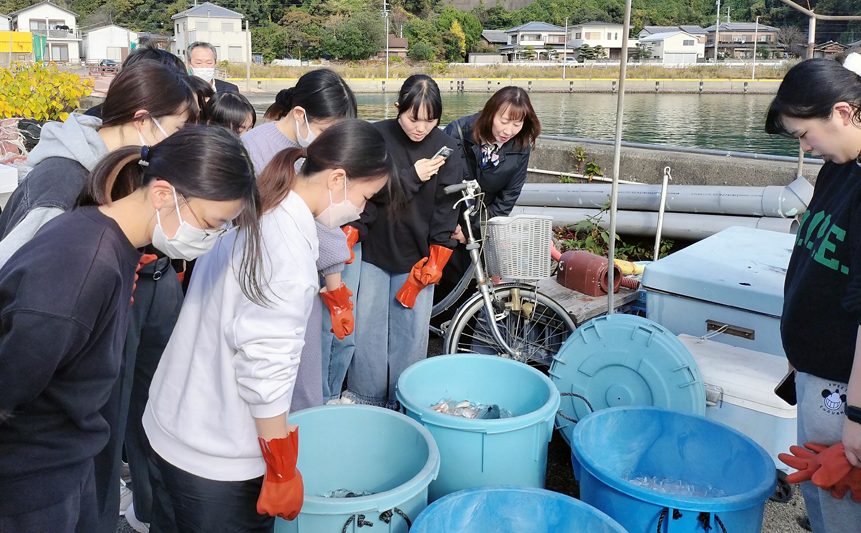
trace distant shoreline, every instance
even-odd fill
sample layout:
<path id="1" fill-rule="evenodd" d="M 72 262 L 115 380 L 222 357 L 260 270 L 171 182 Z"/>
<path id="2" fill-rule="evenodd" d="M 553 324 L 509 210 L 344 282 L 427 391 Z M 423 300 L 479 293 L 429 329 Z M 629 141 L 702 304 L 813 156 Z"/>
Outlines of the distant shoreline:
<path id="1" fill-rule="evenodd" d="M 502 87 L 510 85 L 519 86 L 530 92 L 543 93 L 616 93 L 619 81 L 612 78 L 576 78 L 569 79 L 551 78 L 457 78 L 434 76 L 442 92 L 492 93 Z M 645 79 L 626 79 L 624 91 L 632 93 L 718 94 L 776 94 L 781 79 L 760 79 L 754 80 L 742 78 L 692 79 L 649 78 Z M 346 78 L 347 82 L 355 93 L 396 93 L 403 82 L 404 78 Z M 237 84 L 242 92 L 274 92 L 293 85 L 298 78 L 286 77 L 282 78 L 252 78 L 246 83 L 246 78 L 227 78 L 231 82 Z"/>

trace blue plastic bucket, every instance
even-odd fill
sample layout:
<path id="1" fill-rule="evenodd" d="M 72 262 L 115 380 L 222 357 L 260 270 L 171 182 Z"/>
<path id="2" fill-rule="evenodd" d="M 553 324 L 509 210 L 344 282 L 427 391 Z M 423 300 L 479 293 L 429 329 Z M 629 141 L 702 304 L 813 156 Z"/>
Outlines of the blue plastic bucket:
<path id="1" fill-rule="evenodd" d="M 410 531 L 414 533 L 482 533 L 497 532 L 562 533 L 626 533 L 625 529 L 605 514 L 582 502 L 568 496 L 542 489 L 514 487 L 469 489 L 450 494 L 434 502 L 421 513 Z"/>
<path id="2" fill-rule="evenodd" d="M 430 502 L 458 490 L 484 486 L 513 485 L 543 488 L 545 482 L 548 444 L 552 435 L 554 419 L 560 403 L 560 395 L 553 383 L 541 372 L 524 364 L 495 356 L 466 354 L 437 356 L 414 364 L 401 374 L 397 387 L 397 397 L 406 414 L 422 423 L 432 434 L 440 450 L 441 464 L 439 476 L 429 487 Z M 469 419 L 436 412 L 430 407 L 444 399 L 459 401 L 468 400 L 483 404 L 495 404 L 511 412 L 515 416 L 499 419 Z"/>
<path id="3" fill-rule="evenodd" d="M 361 405 L 316 407 L 291 414 L 290 422 L 299 426 L 300 436 L 298 466 L 303 476 L 305 499 L 300 515 L 294 521 L 276 520 L 276 533 L 311 533 L 368 532 L 407 533 L 409 525 L 427 505 L 428 486 L 439 471 L 440 459 L 438 450 L 429 432 L 410 418 L 391 410 Z M 347 498 L 324 497 L 339 489 L 371 494 L 366 496 Z"/>
<path id="4" fill-rule="evenodd" d="M 572 436 L 572 452 L 582 500 L 609 515 L 631 532 L 700 532 L 705 531 L 739 533 L 760 533 L 765 503 L 775 487 L 775 471 L 773 462 L 767 453 L 751 439 L 733 429 L 700 416 L 679 413 L 653 407 L 619 407 L 601 410 L 584 418 L 575 426 Z M 663 490 L 657 487 L 657 480 L 663 484 Z"/>

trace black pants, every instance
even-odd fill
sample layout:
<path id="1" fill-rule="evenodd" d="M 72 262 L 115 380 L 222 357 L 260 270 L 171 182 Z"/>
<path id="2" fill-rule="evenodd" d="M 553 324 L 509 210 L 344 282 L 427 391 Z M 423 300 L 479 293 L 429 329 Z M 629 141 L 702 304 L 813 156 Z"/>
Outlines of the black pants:
<path id="1" fill-rule="evenodd" d="M 62 500 L 48 507 L 12 516 L 0 516 L 0 533 L 87 533 L 92 532 L 97 518 L 96 507 L 96 497 L 92 462 L 88 461 L 80 482 L 80 490 L 70 493 Z M 34 483 L 39 481 L 38 477 L 34 477 Z"/>
<path id="2" fill-rule="evenodd" d="M 182 291 L 175 271 L 167 258 L 162 258 L 140 270 L 132 306 L 120 374 L 108 403 L 102 411 L 111 428 L 110 441 L 95 459 L 95 476 L 98 499 L 99 524 L 93 533 L 115 533 L 118 519 L 119 501 L 119 483 L 124 443 L 131 474 L 135 512 L 136 517 L 143 522 L 149 521 L 152 497 L 146 439 L 141 422 L 142 415 L 148 399 L 148 391 L 153 375 L 176 322 L 182 303 Z"/>
<path id="3" fill-rule="evenodd" d="M 256 505 L 264 477 L 243 481 L 215 481 L 196 476 L 172 465 L 151 451 L 150 459 L 155 465 L 153 481 L 154 498 L 153 511 L 150 533 L 270 533 L 274 532 L 275 518 L 256 513 Z"/>

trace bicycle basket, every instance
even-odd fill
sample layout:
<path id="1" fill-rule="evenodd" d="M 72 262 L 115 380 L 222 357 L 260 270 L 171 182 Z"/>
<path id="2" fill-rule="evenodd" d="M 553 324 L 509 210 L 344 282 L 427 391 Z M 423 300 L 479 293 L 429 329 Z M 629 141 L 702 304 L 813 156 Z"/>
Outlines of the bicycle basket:
<path id="1" fill-rule="evenodd" d="M 486 222 L 485 256 L 488 274 L 496 275 L 506 280 L 538 280 L 550 276 L 551 263 L 550 258 L 550 249 L 552 233 L 552 216 L 517 215 L 508 217 L 493 217 Z"/>

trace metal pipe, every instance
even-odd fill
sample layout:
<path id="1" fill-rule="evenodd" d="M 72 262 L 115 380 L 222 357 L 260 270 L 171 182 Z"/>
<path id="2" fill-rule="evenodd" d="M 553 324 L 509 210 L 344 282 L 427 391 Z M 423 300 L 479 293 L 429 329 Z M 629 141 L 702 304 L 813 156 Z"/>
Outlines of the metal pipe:
<path id="1" fill-rule="evenodd" d="M 660 245 L 666 202 L 668 183 L 671 178 L 671 169 L 668 165 L 664 170 L 661 189 L 659 207 L 658 218 L 655 241 L 654 252 L 654 260 L 657 261 L 659 259 Z"/>
<path id="2" fill-rule="evenodd" d="M 533 173 L 580 179 L 610 183 L 613 179 L 602 176 L 588 176 L 578 173 L 554 171 L 540 169 L 528 168 L 527 171 Z M 639 184 L 639 182 L 626 180 L 620 180 L 620 183 L 631 184 Z"/>
<path id="3" fill-rule="evenodd" d="M 780 218 L 793 217 L 804 212 L 812 196 L 813 186 L 802 176 L 786 186 L 747 187 L 741 186 L 717 186 L 675 185 L 667 191 L 666 210 L 674 212 L 703 213 L 724 215 L 763 216 Z M 555 183 L 526 183 L 516 204 L 520 206 L 551 207 L 607 208 L 611 190 L 608 184 L 585 183 L 559 184 Z M 648 184 L 626 184 L 620 187 L 618 194 L 618 205 L 621 210 L 659 211 L 661 186 Z"/>
<path id="4" fill-rule="evenodd" d="M 622 133 L 624 113 L 624 104 L 628 51 L 628 46 L 632 5 L 632 0 L 626 0 L 623 22 L 623 32 L 622 45 L 620 53 L 620 65 L 617 100 L 613 164 L 610 206 L 610 222 L 609 226 L 610 240 L 608 252 L 608 286 L 614 286 L 614 268 L 617 206 L 620 169 Z M 615 309 L 614 302 L 614 291 L 608 291 L 607 310 L 608 315 L 613 314 Z"/>
<path id="5" fill-rule="evenodd" d="M 786 233 L 796 233 L 799 223 L 793 218 L 752 217 L 683 213 L 666 213 L 662 229 L 663 237 L 687 240 L 701 240 L 732 226 L 742 226 Z M 573 225 L 588 219 L 594 221 L 603 228 L 608 228 L 610 224 L 608 211 L 598 209 L 552 208 L 515 206 L 511 214 L 543 215 L 553 217 L 554 226 Z M 658 214 L 654 212 L 620 210 L 615 216 L 617 232 L 623 235 L 650 237 L 654 234 Z"/>

